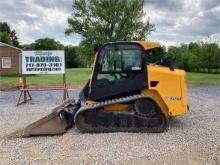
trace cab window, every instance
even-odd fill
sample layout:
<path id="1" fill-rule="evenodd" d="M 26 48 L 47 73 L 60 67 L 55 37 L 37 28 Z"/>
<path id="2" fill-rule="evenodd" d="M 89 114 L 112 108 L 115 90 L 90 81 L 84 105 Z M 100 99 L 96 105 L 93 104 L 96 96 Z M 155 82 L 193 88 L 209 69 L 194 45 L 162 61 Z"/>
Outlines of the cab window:
<path id="1" fill-rule="evenodd" d="M 106 79 L 110 81 L 114 81 L 132 78 L 135 74 L 137 72 L 143 71 L 142 70 L 142 50 L 139 46 L 134 44 L 132 45 L 125 44 L 120 45 L 108 45 L 103 48 L 100 53 L 101 58 L 100 58 L 98 71 L 97 80 Z"/>

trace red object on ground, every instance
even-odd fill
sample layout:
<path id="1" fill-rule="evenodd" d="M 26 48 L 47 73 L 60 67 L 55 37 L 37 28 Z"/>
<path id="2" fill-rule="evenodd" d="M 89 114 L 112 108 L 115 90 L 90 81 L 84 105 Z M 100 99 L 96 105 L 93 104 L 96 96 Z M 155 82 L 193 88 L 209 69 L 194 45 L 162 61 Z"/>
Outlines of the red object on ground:
<path id="1" fill-rule="evenodd" d="M 22 77 L 20 77 L 19 80 L 19 85 L 18 83 L 19 88 L 24 88 L 24 82 Z"/>

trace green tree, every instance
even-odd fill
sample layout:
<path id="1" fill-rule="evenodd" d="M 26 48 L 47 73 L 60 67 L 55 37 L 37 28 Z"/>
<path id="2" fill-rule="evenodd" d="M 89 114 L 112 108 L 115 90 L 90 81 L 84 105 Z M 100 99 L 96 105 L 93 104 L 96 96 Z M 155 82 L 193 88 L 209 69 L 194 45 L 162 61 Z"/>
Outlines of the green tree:
<path id="1" fill-rule="evenodd" d="M 165 47 L 161 47 L 159 48 L 153 49 L 151 53 L 151 55 L 150 53 L 148 57 L 147 55 L 147 61 L 151 63 L 153 63 L 159 60 L 167 55 L 166 50 L 166 48 Z"/>
<path id="2" fill-rule="evenodd" d="M 10 34 L 10 37 L 12 41 L 12 44 L 17 47 L 20 47 L 20 45 L 18 41 L 18 36 L 17 38 L 16 31 L 14 30 L 12 30 Z"/>
<path id="3" fill-rule="evenodd" d="M 218 45 L 214 43 L 202 43 L 202 54 L 201 59 L 203 62 L 202 68 L 204 68 L 208 69 L 208 72 L 211 72 L 211 69 L 216 68 L 219 66 L 219 60 L 218 60 L 220 55 L 218 51 Z"/>
<path id="4" fill-rule="evenodd" d="M 220 49 L 218 45 L 214 43 L 190 43 L 187 45 L 188 44 L 184 44 L 179 47 L 169 47 L 168 51 L 168 55 L 175 56 L 176 58 L 176 66 L 179 68 L 185 69 L 187 71 L 205 72 L 204 71 L 212 72 L 213 69 L 217 69 L 220 68 Z"/>
<path id="5" fill-rule="evenodd" d="M 33 49 L 36 50 L 63 50 L 64 48 L 64 46 L 58 41 L 56 41 L 52 38 L 43 38 L 36 40 L 33 44 Z"/>
<path id="6" fill-rule="evenodd" d="M 34 48 L 35 44 L 33 43 L 29 44 L 24 44 L 20 46 L 23 50 L 34 50 Z"/>
<path id="7" fill-rule="evenodd" d="M 9 26 L 6 22 L 0 22 L 0 32 L 7 32 L 5 33 L 10 34 L 11 32 L 11 30 Z"/>
<path id="8" fill-rule="evenodd" d="M 18 38 L 16 34 L 16 31 L 15 30 L 11 30 L 10 26 L 5 22 L 0 22 L 0 32 L 7 33 L 7 39 L 9 37 L 11 41 L 10 43 L 8 40 L 9 39 L 5 40 L 9 42 L 6 43 L 14 46 L 19 47 L 20 47 L 18 40 Z M 6 34 L 2 34 L 4 38 L 5 36 L 6 38 Z"/>
<path id="9" fill-rule="evenodd" d="M 77 52 L 77 47 L 75 46 L 65 46 L 65 60 L 66 68 L 73 68 L 78 67 L 78 63 Z"/>
<path id="10" fill-rule="evenodd" d="M 12 43 L 12 41 L 10 37 L 7 32 L 0 32 L 0 42 L 1 42 L 11 45 Z"/>
<path id="11" fill-rule="evenodd" d="M 91 46 L 88 42 L 84 41 L 81 41 L 77 49 L 78 62 L 80 67 L 90 67 L 91 64 L 93 59 L 94 59 L 94 51 L 93 46 Z"/>
<path id="12" fill-rule="evenodd" d="M 218 47 L 218 49 L 216 57 L 216 64 L 217 62 L 216 68 L 220 69 L 220 47 Z"/>
<path id="13" fill-rule="evenodd" d="M 107 42 L 111 41 L 126 40 L 141 40 L 146 39 L 149 34 L 154 30 L 154 25 L 151 24 L 143 9 L 144 0 L 97 0 L 85 1 L 87 0 L 77 0 L 73 2 L 73 11 L 72 16 L 67 19 L 68 25 L 64 32 L 68 35 L 75 33 L 80 34 L 83 38 L 83 42 L 79 45 L 85 48 L 88 53 L 80 55 L 84 56 L 80 58 L 87 59 L 86 62 L 91 62 L 91 58 L 93 53 L 93 48 L 95 44 Z M 84 52 L 84 50 L 80 50 L 79 52 Z M 87 58 L 83 57 L 88 56 Z"/>
<path id="14" fill-rule="evenodd" d="M 190 53 L 188 50 L 188 46 L 185 44 L 183 44 L 179 47 L 172 46 L 168 48 L 168 56 L 171 56 L 176 58 L 176 62 L 175 63 L 177 68 L 179 68 L 183 69 L 187 71 L 190 71 L 189 63 L 189 59 Z"/>
<path id="15" fill-rule="evenodd" d="M 204 62 L 202 59 L 202 52 L 201 45 L 200 43 L 193 42 L 189 43 L 188 48 L 188 49 L 190 52 L 191 53 L 189 57 L 189 66 L 191 71 L 196 71 L 198 72 L 202 66 Z"/>

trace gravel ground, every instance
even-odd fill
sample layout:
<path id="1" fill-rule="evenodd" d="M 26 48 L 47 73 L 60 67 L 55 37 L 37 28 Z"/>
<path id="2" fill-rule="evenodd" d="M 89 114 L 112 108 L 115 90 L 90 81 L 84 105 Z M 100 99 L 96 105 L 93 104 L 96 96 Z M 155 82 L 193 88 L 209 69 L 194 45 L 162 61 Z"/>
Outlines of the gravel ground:
<path id="1" fill-rule="evenodd" d="M 200 86 L 189 88 L 190 112 L 186 115 L 175 119 L 170 122 L 169 130 L 167 132 L 158 134 L 142 133 L 109 133 L 91 134 L 81 133 L 74 128 L 70 130 L 65 134 L 61 136 L 22 138 L 7 139 L 4 136 L 17 129 L 25 126 L 49 113 L 52 108 L 58 105 L 61 94 L 57 92 L 32 92 L 33 99 L 30 103 L 16 107 L 16 100 L 18 95 L 18 91 L 12 92 L 1 92 L 0 99 L 0 164 L 78 164 L 200 164 L 220 164 L 220 86 Z M 70 93 L 71 97 L 76 98 L 79 91 L 73 89 Z"/>

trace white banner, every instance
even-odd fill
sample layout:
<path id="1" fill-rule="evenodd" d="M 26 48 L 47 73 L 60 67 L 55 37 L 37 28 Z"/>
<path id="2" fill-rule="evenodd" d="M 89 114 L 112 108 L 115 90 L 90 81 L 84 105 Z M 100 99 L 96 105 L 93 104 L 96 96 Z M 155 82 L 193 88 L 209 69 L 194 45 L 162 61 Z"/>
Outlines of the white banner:
<path id="1" fill-rule="evenodd" d="M 65 64 L 64 51 L 22 51 L 22 74 L 61 74 L 65 73 Z"/>

